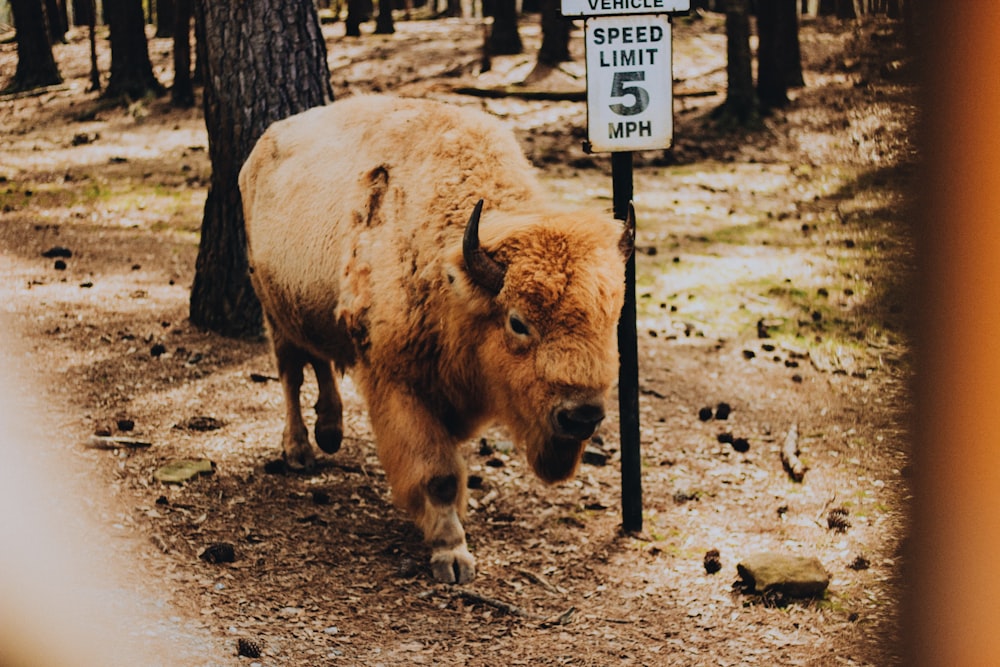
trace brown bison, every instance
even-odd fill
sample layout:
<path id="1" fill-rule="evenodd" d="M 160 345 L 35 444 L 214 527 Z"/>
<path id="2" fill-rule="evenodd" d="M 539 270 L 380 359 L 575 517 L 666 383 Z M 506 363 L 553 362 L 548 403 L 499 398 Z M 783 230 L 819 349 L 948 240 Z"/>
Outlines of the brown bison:
<path id="1" fill-rule="evenodd" d="M 397 503 L 415 519 L 432 551 L 431 564 L 436 580 L 467 583 L 475 574 L 461 521 L 466 504 L 466 468 L 457 446 L 494 421 L 506 426 L 539 477 L 551 483 L 573 475 L 586 441 L 603 419 L 605 397 L 617 374 L 615 330 L 624 295 L 624 261 L 632 250 L 632 227 L 590 212 L 560 210 L 543 194 L 512 133 L 487 114 L 434 102 L 385 96 L 357 96 L 274 123 L 260 139 L 240 173 L 253 284 L 263 306 L 285 396 L 284 457 L 290 466 L 308 467 L 315 463 L 299 404 L 304 365 L 312 365 L 318 381 L 315 438 L 323 452 L 337 452 L 343 435 L 342 405 L 331 363 L 341 372 L 350 368 L 367 402 L 379 456 Z"/>

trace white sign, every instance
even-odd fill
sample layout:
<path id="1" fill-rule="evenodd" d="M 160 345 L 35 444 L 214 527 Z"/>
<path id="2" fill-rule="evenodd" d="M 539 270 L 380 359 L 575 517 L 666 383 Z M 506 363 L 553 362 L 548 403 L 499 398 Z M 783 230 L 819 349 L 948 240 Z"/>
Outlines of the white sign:
<path id="1" fill-rule="evenodd" d="M 672 90 L 671 29 L 669 17 L 664 15 L 593 17 L 585 22 L 588 129 L 588 138 L 592 152 L 617 152 L 668 148 L 672 140 Z"/>
<path id="2" fill-rule="evenodd" d="M 653 14 L 671 12 L 681 12 L 690 10 L 690 0 L 561 0 L 561 13 L 565 16 L 586 16 L 609 15 L 642 14 Z"/>

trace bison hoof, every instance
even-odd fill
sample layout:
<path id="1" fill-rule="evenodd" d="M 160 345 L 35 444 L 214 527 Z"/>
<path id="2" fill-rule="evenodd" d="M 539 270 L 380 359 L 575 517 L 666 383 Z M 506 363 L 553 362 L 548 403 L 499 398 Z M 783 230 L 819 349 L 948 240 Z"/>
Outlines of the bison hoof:
<path id="1" fill-rule="evenodd" d="M 336 453 L 340 449 L 343 437 L 343 429 L 338 425 L 334 425 L 328 426 L 317 424 L 315 430 L 315 436 L 318 447 L 324 452 L 331 454 Z"/>
<path id="2" fill-rule="evenodd" d="M 284 461 L 289 469 L 299 472 L 311 471 L 315 468 L 316 462 L 315 457 L 310 448 L 298 448 L 292 451 L 285 450 L 283 454 Z"/>
<path id="3" fill-rule="evenodd" d="M 452 584 L 456 583 L 463 584 L 470 582 L 475 576 L 475 562 L 467 547 L 464 544 L 456 548 L 435 550 L 431 558 L 431 565 L 434 578 L 439 582 Z"/>

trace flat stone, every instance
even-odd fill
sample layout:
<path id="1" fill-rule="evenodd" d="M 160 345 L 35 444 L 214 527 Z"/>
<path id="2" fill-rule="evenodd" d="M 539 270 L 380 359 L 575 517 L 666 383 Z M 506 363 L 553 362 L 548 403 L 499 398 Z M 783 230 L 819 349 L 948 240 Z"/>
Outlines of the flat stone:
<path id="1" fill-rule="evenodd" d="M 831 577 L 818 559 L 814 557 L 799 556 L 770 552 L 762 552 L 746 557 L 737 566 L 739 576 L 758 593 L 778 592 L 791 597 L 813 597 L 821 595 L 826 589 Z"/>

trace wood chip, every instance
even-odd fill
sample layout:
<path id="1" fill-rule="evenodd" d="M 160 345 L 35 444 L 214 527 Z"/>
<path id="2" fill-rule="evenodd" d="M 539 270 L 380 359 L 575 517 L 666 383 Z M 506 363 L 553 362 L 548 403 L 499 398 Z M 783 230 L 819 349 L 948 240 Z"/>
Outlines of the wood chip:
<path id="1" fill-rule="evenodd" d="M 797 482 L 802 482 L 807 468 L 801 461 L 798 456 L 800 452 L 798 446 L 798 433 L 796 424 L 792 424 L 786 436 L 780 452 L 782 462 L 786 471 L 793 480 Z"/>

